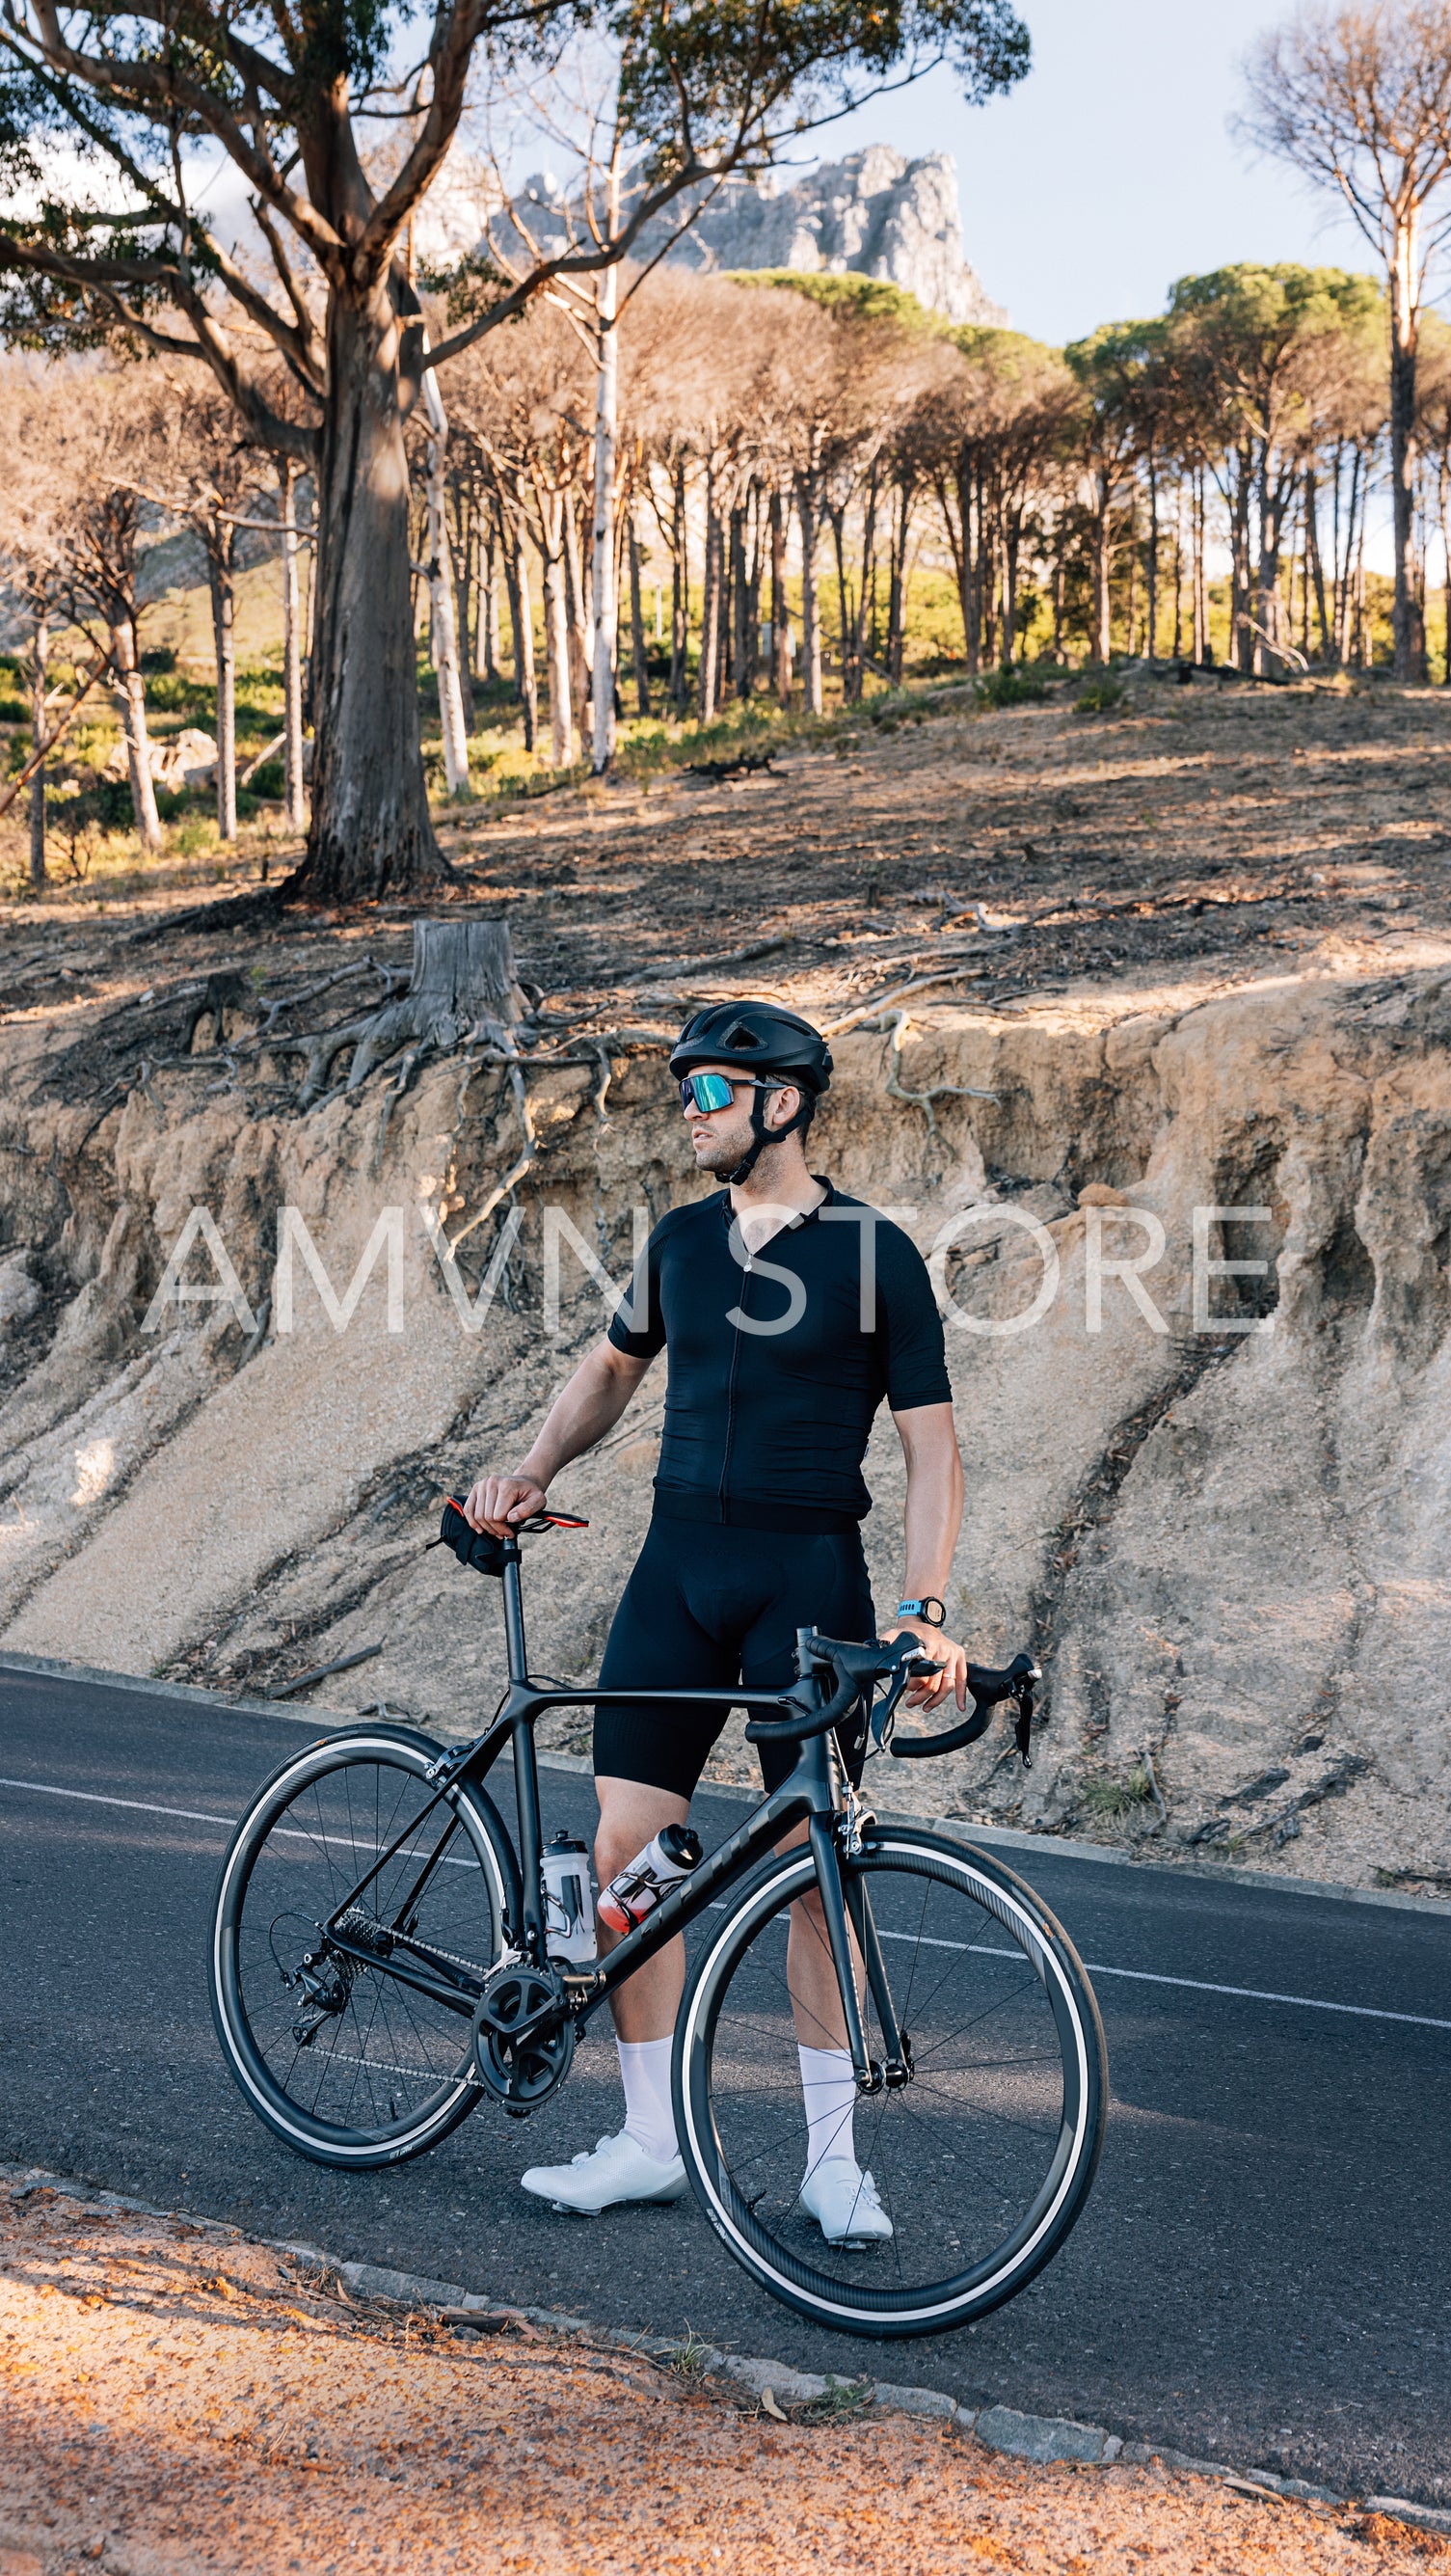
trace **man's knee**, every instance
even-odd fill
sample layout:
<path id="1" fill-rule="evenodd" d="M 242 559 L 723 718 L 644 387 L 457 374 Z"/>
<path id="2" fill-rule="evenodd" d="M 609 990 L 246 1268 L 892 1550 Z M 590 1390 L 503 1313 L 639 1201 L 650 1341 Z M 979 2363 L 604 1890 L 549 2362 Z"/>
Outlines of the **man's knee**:
<path id="1" fill-rule="evenodd" d="M 601 1811 L 594 1847 L 595 1869 L 601 1888 L 630 1863 L 664 1826 L 673 1821 L 684 1821 L 688 1814 L 688 1800 L 646 1784 L 613 1780 L 596 1782 Z"/>

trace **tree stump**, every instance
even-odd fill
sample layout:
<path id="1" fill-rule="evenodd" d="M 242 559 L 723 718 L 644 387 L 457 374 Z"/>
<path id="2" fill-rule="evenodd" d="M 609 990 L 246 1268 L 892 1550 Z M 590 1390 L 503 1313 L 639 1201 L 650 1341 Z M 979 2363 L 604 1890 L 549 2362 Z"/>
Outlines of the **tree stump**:
<path id="1" fill-rule="evenodd" d="M 312 1043 L 308 1072 L 298 1106 L 308 1108 L 327 1086 L 334 1060 L 350 1044 L 355 1049 L 346 1088 L 355 1091 L 373 1069 L 410 1043 L 419 1052 L 448 1052 L 474 1032 L 502 1045 L 529 1005 L 517 982 L 510 929 L 506 921 L 420 921 L 415 924 L 412 970 L 407 991 L 376 1013 L 323 1034 Z"/>

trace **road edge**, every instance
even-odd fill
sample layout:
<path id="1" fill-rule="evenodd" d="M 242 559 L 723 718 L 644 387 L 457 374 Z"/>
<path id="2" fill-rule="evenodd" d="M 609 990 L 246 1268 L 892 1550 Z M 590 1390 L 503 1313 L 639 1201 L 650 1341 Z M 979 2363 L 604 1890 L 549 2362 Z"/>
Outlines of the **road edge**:
<path id="1" fill-rule="evenodd" d="M 552 2332 L 587 2334 L 600 2342 L 666 2362 L 687 2359 L 692 2372 L 725 2378 L 757 2395 L 809 2404 L 839 2391 L 867 2392 L 861 2402 L 880 2411 L 938 2420 L 995 2452 L 1043 2466 L 1057 2462 L 1162 2467 L 1297 2501 L 1372 2513 L 1451 2538 L 1451 2511 L 1400 2498 L 1376 2496 L 1349 2498 L 1312 2482 L 1197 2458 L 1164 2445 L 1130 2441 L 1101 2426 L 1019 2410 L 1000 2401 L 975 2410 L 936 2390 L 899 2383 L 802 2372 L 782 2362 L 731 2353 L 719 2347 L 603 2326 L 572 2314 L 503 2301 L 455 2284 L 337 2257 L 305 2241 L 252 2238 L 238 2225 L 181 2209 L 168 2209 L 40 2168 L 0 2163 L 0 2180 L 20 2187 L 11 2199 L 37 2189 L 127 2215 L 171 2220 L 324 2267 L 358 2295 L 414 2302 L 420 2306 L 510 2313 Z"/>

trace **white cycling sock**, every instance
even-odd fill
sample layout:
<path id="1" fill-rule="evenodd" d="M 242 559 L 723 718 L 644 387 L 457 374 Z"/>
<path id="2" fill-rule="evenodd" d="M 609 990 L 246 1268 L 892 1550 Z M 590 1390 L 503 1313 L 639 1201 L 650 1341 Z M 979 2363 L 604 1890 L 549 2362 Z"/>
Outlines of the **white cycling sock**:
<path id="1" fill-rule="evenodd" d="M 813 2049 L 797 2043 L 808 2132 L 808 2175 L 826 2160 L 835 2159 L 855 2163 L 853 2131 L 856 2086 L 850 2053 L 844 2049 Z"/>
<path id="2" fill-rule="evenodd" d="M 647 2155 L 661 2162 L 673 2161 L 678 2153 L 671 2093 L 672 2037 L 637 2043 L 616 2040 L 626 2104 L 625 2130 Z"/>

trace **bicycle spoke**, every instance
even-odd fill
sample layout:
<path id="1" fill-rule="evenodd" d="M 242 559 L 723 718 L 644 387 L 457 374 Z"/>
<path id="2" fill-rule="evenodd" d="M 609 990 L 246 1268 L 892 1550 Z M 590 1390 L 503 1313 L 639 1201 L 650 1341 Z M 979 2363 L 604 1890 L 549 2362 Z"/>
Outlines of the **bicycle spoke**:
<path id="1" fill-rule="evenodd" d="M 895 1967 L 880 2004 L 910 2040 L 911 2064 L 872 2093 L 813 2097 L 824 2106 L 814 2130 L 806 2117 L 798 2044 L 843 2050 L 835 1970 L 820 1916 L 785 1875 L 771 1910 L 756 1907 L 711 1935 L 701 1955 L 709 2008 L 687 2065 L 687 2087 L 708 2084 L 708 2136 L 715 2197 L 727 2220 L 727 2242 L 773 2291 L 823 2318 L 904 2316 L 906 2332 L 940 2300 L 969 2304 L 979 2281 L 985 2306 L 1010 2293 L 1015 2265 L 1042 2260 L 1041 2209 L 1060 2235 L 1074 2220 L 1097 2152 L 1098 2121 L 1070 2126 L 1081 2051 L 1067 2044 L 1057 2016 L 1062 1988 L 1042 1975 L 1043 1935 L 1002 1921 L 971 1859 L 938 1859 L 902 1838 L 900 1847 L 875 1844 L 850 1865 Z M 893 2065 L 855 1924 L 851 1936 L 869 2057 Z M 829 2243 L 799 2195 L 811 2181 L 840 2241 Z M 1060 2186 L 1067 2137 L 1084 2179 L 1070 2207 Z M 790 1919 L 789 1967 L 777 1943 Z"/>
<path id="2" fill-rule="evenodd" d="M 431 2121 L 450 2123 L 473 2101 L 466 2021 L 422 1990 L 391 1974 L 386 1959 L 332 1949 L 322 1929 L 350 1897 L 358 1908 L 368 1949 L 367 1922 L 391 1931 L 409 1923 L 410 1939 L 452 1961 L 471 1962 L 482 1979 L 502 1940 L 495 1880 L 486 1876 L 456 1801 L 444 1809 L 424 1775 L 427 1757 L 347 1749 L 322 1748 L 293 1795 L 259 1824 L 231 1926 L 228 2020 L 267 2107 L 289 2137 L 316 2140 L 308 2151 L 353 2161 L 370 2141 L 427 2135 Z"/>

